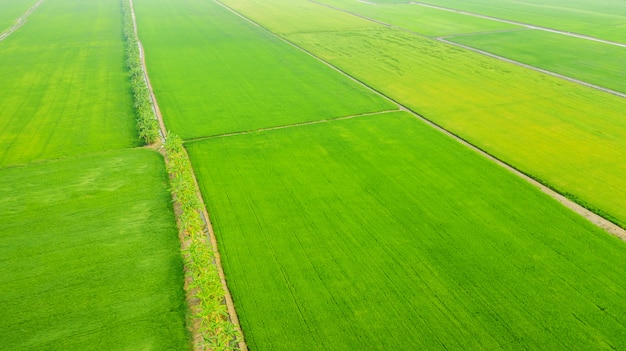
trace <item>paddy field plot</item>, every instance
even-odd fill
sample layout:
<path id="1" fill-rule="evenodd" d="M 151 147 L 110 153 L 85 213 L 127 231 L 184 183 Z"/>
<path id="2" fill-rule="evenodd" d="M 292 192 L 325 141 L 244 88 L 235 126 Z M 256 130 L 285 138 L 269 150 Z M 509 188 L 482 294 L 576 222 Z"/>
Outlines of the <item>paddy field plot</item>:
<path id="1" fill-rule="evenodd" d="M 530 30 L 499 33 L 490 33 L 452 37 L 445 40 L 465 45 L 570 77 L 614 90 L 626 93 L 626 48 L 543 31 Z"/>
<path id="2" fill-rule="evenodd" d="M 626 319 L 626 244 L 596 228 L 528 184 L 406 113 L 393 113 L 187 143 L 219 241 L 227 278 L 251 350 L 466 349 L 596 349 L 625 347 Z"/>
<path id="3" fill-rule="evenodd" d="M 626 109 L 625 99 L 474 53 L 399 30 L 381 26 L 377 29 L 352 31 L 300 33 L 286 35 L 287 38 L 406 106 L 517 168 L 603 214 L 622 225 L 626 225 L 626 123 L 623 113 Z"/>
<path id="4" fill-rule="evenodd" d="M 405 3 L 401 4 L 381 4 L 377 6 L 352 0 L 316 0 L 316 2 L 328 5 L 378 21 L 403 28 L 427 36 L 440 36 L 472 32 L 495 31 L 523 28 L 518 26 L 486 19 L 474 17 L 447 11 Z"/>
<path id="5" fill-rule="evenodd" d="M 572 1 L 564 0 L 530 1 L 500 0 L 495 1 L 487 0 L 421 0 L 416 2 L 457 10 L 513 21 L 583 34 L 615 42 L 626 43 L 626 2 L 619 0 L 608 0 L 590 1 L 582 0 Z M 374 0 L 373 3 L 405 3 L 410 1 L 398 0 Z M 421 6 L 417 4 L 413 6 Z"/>
<path id="6" fill-rule="evenodd" d="M 124 45 L 121 33 L 121 11 L 119 2 L 115 0 L 87 1 L 66 0 L 46 0 L 30 17 L 26 24 L 0 44 L 0 167 L 15 165 L 61 157 L 136 146 L 138 142 L 127 71 L 125 66 Z"/>
<path id="7" fill-rule="evenodd" d="M 0 0 L 0 34 L 6 30 L 14 24 L 17 19 L 33 5 L 38 1 L 36 0 L 19 1 L 13 0 Z"/>
<path id="8" fill-rule="evenodd" d="M 168 128 L 185 139 L 235 132 L 391 109 L 396 106 L 364 88 L 313 58 L 211 1 L 191 0 L 178 1 L 168 0 L 137 0 L 135 4 L 138 18 L 139 36 L 146 50 L 149 72 Z"/>
<path id="9" fill-rule="evenodd" d="M 188 347 L 185 319 L 182 264 L 176 226 L 162 158 L 158 153 L 146 149 L 126 150 L 0 170 L 0 297 L 0 350 L 56 350 L 182 350 Z"/>

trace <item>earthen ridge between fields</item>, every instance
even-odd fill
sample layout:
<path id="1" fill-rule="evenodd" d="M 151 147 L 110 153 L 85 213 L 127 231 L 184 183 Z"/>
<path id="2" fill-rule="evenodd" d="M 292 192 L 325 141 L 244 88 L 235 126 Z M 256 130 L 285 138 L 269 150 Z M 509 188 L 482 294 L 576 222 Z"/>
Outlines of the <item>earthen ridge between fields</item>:
<path id="1" fill-rule="evenodd" d="M 208 235 L 215 259 L 215 263 L 222 287 L 224 291 L 224 299 L 228 310 L 229 318 L 241 336 L 238 346 L 240 350 L 244 351 L 248 350 L 236 311 L 234 307 L 232 296 L 228 288 L 223 269 L 217 241 L 206 206 L 200 191 L 196 175 L 191 166 L 191 172 L 196 194 L 202 210 L 201 216 L 206 228 L 206 234 Z M 168 135 L 163 119 L 153 88 L 149 79 L 144 50 L 138 35 L 136 17 L 132 0 L 128 0 L 135 34 L 139 48 L 141 61 L 150 96 L 152 100 L 154 113 L 159 123 L 161 136 L 164 142 Z M 164 155 L 165 163 L 170 162 L 162 147 L 158 148 Z M 187 153 L 183 146 L 183 151 L 186 158 L 190 159 Z M 191 335 L 195 339 L 199 337 L 198 335 Z M 193 327 L 193 332 L 198 332 Z M 188 296 L 190 291 L 187 291 Z M 193 307 L 190 304 L 189 308 Z"/>
<path id="2" fill-rule="evenodd" d="M 426 123 L 432 127 L 454 139 L 458 142 L 462 144 L 492 161 L 516 175 L 540 190 L 571 210 L 578 214 L 605 231 L 626 241 L 626 230 L 613 222 L 579 204 L 553 189 L 547 184 L 541 183 L 522 171 L 492 155 L 458 135 L 446 129 L 438 124 L 419 114 L 413 111 L 402 104 L 356 78 L 325 60 L 319 57 L 300 46 L 278 35 L 267 28 L 217 0 L 213 1 L 238 16 L 256 26 L 263 29 L 275 37 L 296 48 L 371 91 L 393 103 L 397 106 L 399 110 L 406 111 L 411 114 L 416 118 Z M 366 19 L 363 16 L 335 8 L 331 6 L 318 3 L 313 0 L 308 1 L 340 11 L 342 11 Z M 374 20 L 370 20 L 382 25 L 391 26 L 391 25 Z"/>

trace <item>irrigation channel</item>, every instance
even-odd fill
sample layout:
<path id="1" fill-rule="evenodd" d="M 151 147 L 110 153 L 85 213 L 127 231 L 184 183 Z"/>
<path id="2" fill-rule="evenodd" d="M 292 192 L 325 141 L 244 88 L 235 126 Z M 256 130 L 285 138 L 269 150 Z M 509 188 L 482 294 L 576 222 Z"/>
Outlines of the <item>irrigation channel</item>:
<path id="1" fill-rule="evenodd" d="M 292 42 L 278 35 L 242 14 L 224 4 L 217 0 L 213 1 L 245 20 L 258 27 L 263 29 L 280 40 L 298 49 L 371 91 L 393 103 L 401 110 L 411 113 L 414 117 L 423 121 L 432 127 L 445 134 L 451 137 L 462 144 L 487 158 L 521 178 L 556 200 L 560 203 L 582 216 L 595 225 L 611 234 L 620 238 L 626 242 L 626 230 L 607 219 L 591 211 L 554 190 L 545 184 L 541 183 L 509 164 L 488 153 L 477 146 L 464 139 L 423 116 L 411 110 L 397 101 L 385 95 L 374 88 L 361 81 L 321 58 Z M 363 16 L 349 12 L 327 5 L 319 3 L 313 0 L 309 1 L 362 18 L 367 18 Z M 357 118 L 360 116 L 350 116 L 350 118 Z M 378 23 L 382 23 L 371 19 L 367 19 Z M 396 28 L 388 24 L 381 24 Z M 320 121 L 319 123 L 328 122 L 326 121 Z"/>
<path id="2" fill-rule="evenodd" d="M 242 351 L 248 350 L 241 328 L 232 297 L 228 288 L 221 261 L 221 257 L 217 248 L 217 240 L 203 199 L 200 190 L 195 172 L 191 168 L 191 173 L 195 189 L 196 195 L 202 209 L 201 214 L 206 230 L 206 234 L 209 238 L 211 244 L 220 281 L 225 294 L 224 298 L 228 311 L 229 318 L 239 333 L 242 337 L 238 344 L 239 349 Z M 167 132 L 160 109 L 149 78 L 143 46 L 139 39 L 135 12 L 132 0 L 128 0 L 132 19 L 134 32 L 137 39 L 144 76 L 146 80 L 153 106 L 153 110 L 158 121 L 162 140 L 163 142 L 167 137 Z M 184 147 L 183 147 L 186 159 L 190 159 Z M 168 158 L 165 154 L 165 163 L 169 162 Z M 197 335 L 192 335 L 194 339 L 200 337 Z"/>
<path id="3" fill-rule="evenodd" d="M 16 19 L 13 25 L 1 33 L 0 34 L 0 41 L 2 41 L 20 28 L 27 22 L 27 18 L 42 4 L 44 0 L 40 0 L 32 6 L 26 12 Z"/>

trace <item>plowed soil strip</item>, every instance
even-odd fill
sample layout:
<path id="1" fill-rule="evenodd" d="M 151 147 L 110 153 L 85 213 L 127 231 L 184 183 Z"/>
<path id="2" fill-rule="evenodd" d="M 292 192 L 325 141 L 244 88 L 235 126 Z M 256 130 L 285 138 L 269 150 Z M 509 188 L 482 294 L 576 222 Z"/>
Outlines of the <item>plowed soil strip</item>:
<path id="1" fill-rule="evenodd" d="M 447 135 L 484 156 L 528 182 L 556 200 L 604 230 L 626 241 L 626 230 L 605 218 L 587 209 L 545 185 L 539 182 L 517 169 L 494 156 L 486 152 L 457 135 L 451 132 L 423 116 L 415 112 L 393 99 L 383 94 L 328 62 L 294 43 L 276 34 L 242 14 L 222 3 L 216 0 L 214 1 L 242 18 L 259 27 L 264 29 L 277 38 L 295 47 L 346 76 L 354 81 L 375 92 L 381 96 L 395 103 L 400 110 L 408 111 L 415 117 L 425 122 L 434 128 Z"/>
<path id="2" fill-rule="evenodd" d="M 27 22 L 27 18 L 42 4 L 44 0 L 40 0 L 36 3 L 17 19 L 16 18 L 15 24 L 6 30 L 1 33 L 0 34 L 0 41 L 4 40 L 14 32 L 16 31 Z"/>

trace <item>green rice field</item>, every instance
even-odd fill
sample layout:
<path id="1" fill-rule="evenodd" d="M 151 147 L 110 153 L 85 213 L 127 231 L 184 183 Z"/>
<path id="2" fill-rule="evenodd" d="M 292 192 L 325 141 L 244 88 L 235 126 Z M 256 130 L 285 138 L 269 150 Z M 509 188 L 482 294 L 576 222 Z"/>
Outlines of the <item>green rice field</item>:
<path id="1" fill-rule="evenodd" d="M 464 45 L 616 91 L 626 92 L 623 47 L 505 22 L 514 21 L 626 44 L 626 3 L 622 0 L 361 0 L 44 0 L 24 25 L 0 44 L 0 350 L 189 350 L 220 344 L 216 351 L 239 351 L 234 317 L 221 290 L 220 262 L 249 351 L 314 350 L 626 350 L 626 241 L 603 230 L 473 146 L 516 169 L 626 229 L 626 98 L 459 47 Z M 133 6 L 148 73 L 168 133 L 167 142 L 140 143 L 136 120 L 154 122 L 133 31 L 129 5 Z M 37 1 L 0 0 L 0 33 Z M 203 206 L 197 195 L 202 194 L 211 225 L 198 218 Z M 212 254 L 214 230 L 219 258 Z"/>
<path id="2" fill-rule="evenodd" d="M 3 9 L 0 12 L 0 34 L 6 30 L 13 25 L 18 17 L 19 17 L 28 10 L 30 6 L 34 5 L 38 0 L 26 1 L 4 0 L 0 0 L 0 9 Z"/>
<path id="3" fill-rule="evenodd" d="M 230 285 L 251 350 L 461 349 L 595 349 L 624 347 L 626 243 L 609 236 L 516 177 L 407 114 L 394 113 L 189 143 L 188 148 L 211 212 Z"/>
<path id="4" fill-rule="evenodd" d="M 124 46 L 121 34 L 121 13 L 119 1 L 113 0 L 91 1 L 73 0 L 47 0 L 29 18 L 27 24 L 0 43 L 0 108 L 2 118 L 0 122 L 0 167 L 22 164 L 62 157 L 130 147 L 138 145 L 130 88 L 125 67 Z"/>
<path id="5" fill-rule="evenodd" d="M 626 48 L 561 35 L 543 31 L 530 30 L 499 33 L 493 33 L 470 35 L 448 38 L 447 40 L 473 47 L 511 59 L 574 78 L 621 92 L 626 93 L 626 69 L 624 64 L 626 60 Z"/>
<path id="6" fill-rule="evenodd" d="M 626 224 L 626 182 L 626 121 L 623 117 L 626 101 L 621 98 L 474 53 L 396 29 L 379 25 L 379 28 L 348 31 L 322 31 L 286 34 L 286 38 L 424 116 L 508 163 L 621 224 Z M 242 6 L 239 0 L 232 0 L 238 2 L 237 10 L 246 13 L 254 13 L 255 6 L 254 0 Z M 289 13 L 277 11 L 276 17 L 288 23 Z M 350 15 L 337 11 L 338 18 Z M 274 29 L 275 18 L 267 21 Z"/>
<path id="7" fill-rule="evenodd" d="M 0 350 L 185 350 L 188 346 L 185 324 L 185 309 L 182 285 L 183 275 L 176 228 L 161 155 L 149 150 L 124 150 L 0 170 L 0 291 Z"/>
<path id="8" fill-rule="evenodd" d="M 573 1 L 565 0 L 534 0 L 528 1 L 500 0 L 496 1 L 488 0 L 421 0 L 417 3 L 422 3 L 508 20 L 587 35 L 615 42 L 626 43 L 626 2 L 619 0 L 599 0 L 595 1 L 577 0 Z M 373 0 L 372 3 L 405 3 L 410 2 L 405 0 Z"/>
<path id="9" fill-rule="evenodd" d="M 169 129 L 186 139 L 250 130 L 396 108 L 392 104 L 332 70 L 327 66 L 252 24 L 248 23 L 212 1 L 198 0 L 164 0 L 152 1 L 136 0 L 140 30 L 139 34 L 147 53 L 149 71 Z"/>
<path id="10" fill-rule="evenodd" d="M 378 21 L 406 29 L 427 36 L 441 36 L 475 32 L 497 31 L 523 28 L 519 26 L 465 15 L 406 3 L 373 6 L 367 3 L 350 0 L 318 0 L 319 3 L 323 3 L 350 13 L 354 13 Z"/>

